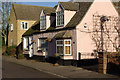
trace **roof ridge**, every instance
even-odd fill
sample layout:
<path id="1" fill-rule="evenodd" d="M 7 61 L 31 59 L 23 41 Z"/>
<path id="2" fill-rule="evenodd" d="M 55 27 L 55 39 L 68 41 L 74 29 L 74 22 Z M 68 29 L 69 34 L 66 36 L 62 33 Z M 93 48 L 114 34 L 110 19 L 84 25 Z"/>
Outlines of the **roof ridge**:
<path id="1" fill-rule="evenodd" d="M 55 8 L 53 7 L 41 6 L 32 5 L 20 4 L 13 3 L 14 6 L 18 5 L 25 6 L 37 7 L 49 8 Z"/>

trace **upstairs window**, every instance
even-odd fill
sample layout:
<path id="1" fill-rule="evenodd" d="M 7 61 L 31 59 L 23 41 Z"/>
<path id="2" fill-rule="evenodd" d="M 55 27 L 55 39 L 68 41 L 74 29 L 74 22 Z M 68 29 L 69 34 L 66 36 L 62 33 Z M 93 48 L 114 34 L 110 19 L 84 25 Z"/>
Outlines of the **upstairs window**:
<path id="1" fill-rule="evenodd" d="M 46 29 L 46 16 L 41 16 L 40 19 L 40 29 Z"/>
<path id="2" fill-rule="evenodd" d="M 64 11 L 62 10 L 63 11 L 58 11 L 56 14 L 56 19 L 57 17 L 56 21 L 57 19 L 56 23 L 57 21 L 57 26 L 63 26 L 64 24 Z"/>
<path id="3" fill-rule="evenodd" d="M 28 30 L 28 22 L 21 22 L 21 28 L 24 30 Z"/>
<path id="4" fill-rule="evenodd" d="M 11 31 L 13 31 L 13 24 L 11 24 Z"/>

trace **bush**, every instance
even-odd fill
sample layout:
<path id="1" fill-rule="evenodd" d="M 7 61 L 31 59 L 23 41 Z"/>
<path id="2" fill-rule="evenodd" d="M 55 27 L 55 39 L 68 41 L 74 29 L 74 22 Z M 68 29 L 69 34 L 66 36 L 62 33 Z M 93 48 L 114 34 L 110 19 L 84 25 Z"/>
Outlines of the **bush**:
<path id="1" fill-rule="evenodd" d="M 16 56 L 16 46 L 9 46 L 11 47 L 7 47 L 6 52 L 7 56 L 8 55 Z"/>

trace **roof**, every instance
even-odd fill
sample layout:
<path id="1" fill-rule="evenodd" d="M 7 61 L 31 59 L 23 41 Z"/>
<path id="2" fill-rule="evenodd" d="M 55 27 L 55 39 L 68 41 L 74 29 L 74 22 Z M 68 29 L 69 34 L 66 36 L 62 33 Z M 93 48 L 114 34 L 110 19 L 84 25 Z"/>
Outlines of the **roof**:
<path id="1" fill-rule="evenodd" d="M 63 31 L 57 32 L 59 33 L 55 35 L 56 40 L 57 39 L 60 39 L 71 38 L 72 36 L 71 32 L 67 30 L 68 31 Z"/>
<path id="2" fill-rule="evenodd" d="M 55 12 L 55 9 L 51 7 L 35 6 L 31 5 L 29 5 L 17 4 L 13 4 L 13 8 L 15 12 L 16 16 L 17 19 L 24 20 L 39 20 L 39 16 L 43 8 L 44 10 L 45 8 L 46 14 L 49 14 L 50 16 L 50 14 Z"/>
<path id="3" fill-rule="evenodd" d="M 119 16 L 120 14 L 120 1 L 118 2 L 113 2 L 113 4 L 115 8 L 118 12 Z"/>
<path id="4" fill-rule="evenodd" d="M 40 21 L 36 21 L 31 28 L 30 28 L 21 36 L 30 36 L 31 35 L 35 32 L 40 32 Z"/>
<path id="5" fill-rule="evenodd" d="M 65 10 L 73 10 L 77 11 L 79 8 L 79 4 L 74 2 L 59 2 Z"/>
<path id="6" fill-rule="evenodd" d="M 92 2 L 80 2 L 80 5 L 81 5 L 80 10 L 76 12 L 75 14 L 69 22 L 63 29 L 57 29 L 55 28 L 56 20 L 53 21 L 53 23 L 51 25 L 46 31 L 40 32 L 40 31 L 35 31 L 33 32 L 31 29 L 30 30 L 26 31 L 26 33 L 23 36 L 27 36 L 26 34 L 30 35 L 31 34 L 32 35 L 32 34 L 36 34 L 36 33 L 51 32 L 51 31 L 59 31 L 64 29 L 65 31 L 67 29 L 75 28 L 77 24 L 79 24 L 79 22 L 81 21 L 85 14 L 86 14 L 86 12 L 88 11 L 89 7 L 91 6 Z M 62 2 L 64 5 L 67 4 L 67 2 Z M 68 4 L 75 4 L 71 2 L 68 2 Z M 37 23 L 40 26 L 40 23 Z M 68 6 L 66 8 L 67 9 Z M 35 26 L 32 26 L 35 27 Z M 60 34 L 61 35 L 62 33 Z M 63 33 L 64 34 L 64 32 Z M 76 3 L 75 3 L 76 4 Z M 73 10 L 73 9 L 72 9 Z M 37 26 L 36 26 L 37 27 Z"/>
<path id="7" fill-rule="evenodd" d="M 75 14 L 70 21 L 65 27 L 68 28 L 68 27 L 73 28 L 75 28 L 77 24 L 81 23 L 80 22 L 83 18 L 88 10 L 92 3 L 93 2 L 80 2 L 80 10 L 77 12 Z"/>

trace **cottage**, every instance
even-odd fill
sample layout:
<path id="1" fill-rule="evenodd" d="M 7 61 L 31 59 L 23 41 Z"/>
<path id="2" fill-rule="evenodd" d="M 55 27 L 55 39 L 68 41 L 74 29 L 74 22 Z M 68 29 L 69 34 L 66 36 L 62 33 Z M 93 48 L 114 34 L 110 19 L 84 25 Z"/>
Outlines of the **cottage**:
<path id="1" fill-rule="evenodd" d="M 18 46 L 20 45 L 22 41 L 22 37 L 23 33 L 25 33 L 35 22 L 39 20 L 40 13 L 44 7 L 40 6 L 22 5 L 24 4 L 13 4 L 12 9 L 10 15 L 10 23 L 9 23 L 10 25 L 8 37 L 8 46 L 14 46 L 12 45 Z M 49 7 L 48 7 L 46 8 L 51 8 Z"/>
<path id="2" fill-rule="evenodd" d="M 56 54 L 61 56 L 61 59 L 65 61 L 75 61 L 81 59 L 92 59 L 97 58 L 97 54 L 95 54 L 98 49 L 97 50 L 96 45 L 92 37 L 92 33 L 94 29 L 95 26 L 94 26 L 96 22 L 95 21 L 96 20 L 99 22 L 98 25 L 99 29 L 100 27 L 100 18 L 104 16 L 111 16 L 118 17 L 119 15 L 113 4 L 110 0 L 106 2 L 99 2 L 96 0 L 93 2 L 78 2 L 80 3 L 74 2 L 59 2 L 57 6 L 54 7 L 55 11 L 54 12 L 50 12 L 44 9 L 41 12 L 40 17 L 40 21 L 39 21 L 34 25 L 26 32 L 23 34 L 24 42 L 23 40 L 24 49 L 29 45 L 30 50 L 26 52 L 25 49 L 23 54 L 29 54 L 29 56 L 31 57 L 34 55 L 46 57 L 55 57 Z M 29 37 L 32 36 L 32 42 L 33 40 L 32 47 L 32 54 L 31 52 L 30 54 L 31 49 L 30 46 L 31 46 L 29 42 L 26 46 L 26 37 Z M 109 51 L 114 52 L 113 47 L 112 45 L 109 49 Z M 94 16 L 95 17 L 98 16 L 97 20 L 96 18 L 94 21 Z M 113 36 L 116 35 L 115 33 Z M 31 54 L 33 55 L 31 56 L 30 56 Z"/>

